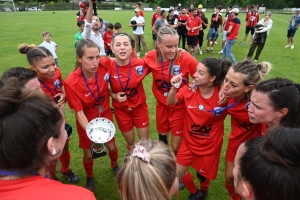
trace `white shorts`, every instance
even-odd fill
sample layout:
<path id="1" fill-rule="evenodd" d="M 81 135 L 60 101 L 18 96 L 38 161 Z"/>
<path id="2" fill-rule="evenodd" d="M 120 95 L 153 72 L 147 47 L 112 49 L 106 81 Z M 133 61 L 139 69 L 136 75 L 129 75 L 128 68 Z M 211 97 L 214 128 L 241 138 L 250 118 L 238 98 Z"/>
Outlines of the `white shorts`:
<path id="1" fill-rule="evenodd" d="M 227 31 L 224 30 L 223 33 L 222 40 L 225 41 L 226 41 L 227 37 Z"/>

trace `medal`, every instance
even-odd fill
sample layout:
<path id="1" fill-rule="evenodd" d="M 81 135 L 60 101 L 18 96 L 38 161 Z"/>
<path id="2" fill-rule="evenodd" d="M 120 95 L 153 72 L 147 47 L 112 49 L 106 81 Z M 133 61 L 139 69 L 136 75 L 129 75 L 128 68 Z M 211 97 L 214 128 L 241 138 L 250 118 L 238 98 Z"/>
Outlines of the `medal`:
<path id="1" fill-rule="evenodd" d="M 168 92 L 164 92 L 164 96 L 167 97 L 168 96 Z"/>
<path id="2" fill-rule="evenodd" d="M 103 106 L 100 105 L 98 108 L 99 108 L 99 112 L 102 113 L 104 109 L 103 110 Z"/>

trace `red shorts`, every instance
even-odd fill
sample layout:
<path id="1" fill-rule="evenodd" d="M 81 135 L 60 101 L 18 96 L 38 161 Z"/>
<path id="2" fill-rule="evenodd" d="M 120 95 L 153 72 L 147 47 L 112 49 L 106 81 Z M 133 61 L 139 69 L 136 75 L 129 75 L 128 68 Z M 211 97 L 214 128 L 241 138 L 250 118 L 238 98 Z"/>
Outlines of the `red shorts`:
<path id="1" fill-rule="evenodd" d="M 123 133 L 128 132 L 135 126 L 137 128 L 142 128 L 149 127 L 150 123 L 149 118 L 148 107 L 145 101 L 144 103 L 134 108 L 119 108 L 115 107 L 114 110 L 115 115 L 119 128 Z"/>
<path id="2" fill-rule="evenodd" d="M 240 140 L 236 140 L 233 138 L 229 138 L 228 143 L 228 145 L 226 153 L 226 160 L 230 162 L 234 163 L 234 159 L 236 155 L 238 148 L 243 142 L 239 141 Z"/>
<path id="3" fill-rule="evenodd" d="M 88 137 L 85 130 L 84 130 L 76 119 L 76 124 L 77 130 L 79 137 L 79 147 L 83 149 L 90 149 L 90 147 L 92 143 L 90 139 Z M 107 118 L 108 119 L 112 121 L 113 121 L 113 119 L 112 114 L 110 109 L 105 112 L 101 113 L 101 117 Z M 113 143 L 115 141 L 115 137 L 114 137 L 107 143 Z M 95 118 L 98 117 L 97 115 Z M 90 119 L 89 121 L 91 121 Z"/>
<path id="4" fill-rule="evenodd" d="M 158 102 L 156 104 L 156 123 L 157 131 L 160 133 L 166 133 L 170 131 L 171 130 L 172 135 L 177 136 L 183 136 L 183 124 L 185 112 L 185 109 L 175 110 L 173 110 Z"/>
<path id="5" fill-rule="evenodd" d="M 183 140 L 178 151 L 177 156 L 176 154 L 177 163 L 183 166 L 192 166 L 195 170 L 196 168 L 197 172 L 207 178 L 211 179 L 215 179 L 217 175 L 219 165 L 221 149 L 219 152 L 209 155 L 198 155 L 193 153 L 187 146 L 184 140 Z"/>

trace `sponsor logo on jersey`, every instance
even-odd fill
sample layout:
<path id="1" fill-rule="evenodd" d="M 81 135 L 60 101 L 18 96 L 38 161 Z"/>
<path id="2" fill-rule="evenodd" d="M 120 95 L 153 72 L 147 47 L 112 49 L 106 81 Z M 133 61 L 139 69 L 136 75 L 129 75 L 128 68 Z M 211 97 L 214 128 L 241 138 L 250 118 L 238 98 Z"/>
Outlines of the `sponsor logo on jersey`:
<path id="1" fill-rule="evenodd" d="M 106 73 L 104 77 L 104 80 L 108 83 L 110 78 L 110 74 L 108 73 Z"/>
<path id="2" fill-rule="evenodd" d="M 200 111 L 204 111 L 205 109 L 203 105 L 201 103 L 198 108 L 199 108 Z"/>
<path id="3" fill-rule="evenodd" d="M 54 86 L 58 91 L 61 87 L 59 79 L 58 79 L 53 82 Z"/>
<path id="4" fill-rule="evenodd" d="M 136 69 L 136 73 L 140 76 L 142 76 L 144 72 L 144 67 L 142 66 L 138 66 L 134 69 Z"/>
<path id="5" fill-rule="evenodd" d="M 173 72 L 174 75 L 176 75 L 180 74 L 180 65 L 174 65 Z"/>
<path id="6" fill-rule="evenodd" d="M 194 135 L 208 137 L 210 137 L 210 132 L 212 129 L 212 124 L 207 125 L 203 125 L 203 126 L 199 124 L 194 124 L 191 127 L 191 129 L 190 133 Z"/>

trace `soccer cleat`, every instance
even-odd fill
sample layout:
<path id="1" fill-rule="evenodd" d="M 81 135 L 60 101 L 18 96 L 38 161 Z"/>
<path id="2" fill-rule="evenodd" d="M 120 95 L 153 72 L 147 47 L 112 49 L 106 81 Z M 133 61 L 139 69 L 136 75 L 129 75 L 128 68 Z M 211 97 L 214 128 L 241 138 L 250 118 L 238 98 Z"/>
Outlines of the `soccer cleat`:
<path id="1" fill-rule="evenodd" d="M 192 194 L 189 195 L 188 199 L 191 200 L 202 200 L 202 195 L 201 191 L 197 189 L 196 193 Z"/>
<path id="2" fill-rule="evenodd" d="M 218 44 L 216 40 L 215 43 L 216 44 Z"/>
<path id="3" fill-rule="evenodd" d="M 242 42 L 241 47 L 244 47 L 246 45 L 243 43 Z"/>
<path id="4" fill-rule="evenodd" d="M 87 177 L 86 180 L 86 188 L 91 191 L 93 192 L 94 190 L 94 178 L 93 177 L 91 178 Z"/>
<path id="5" fill-rule="evenodd" d="M 210 52 L 207 48 L 204 52 L 205 53 L 209 53 Z"/>
<path id="6" fill-rule="evenodd" d="M 199 53 L 202 54 L 203 54 L 202 50 L 199 50 Z"/>
<path id="7" fill-rule="evenodd" d="M 114 173 L 114 175 L 117 175 L 120 169 L 120 167 L 118 165 L 118 164 L 113 168 L 112 169 Z"/>
<path id="8" fill-rule="evenodd" d="M 255 59 L 254 58 L 254 62 L 257 62 L 259 60 Z"/>
<path id="9" fill-rule="evenodd" d="M 291 49 L 294 49 L 294 45 L 291 45 Z"/>
<path id="10" fill-rule="evenodd" d="M 201 200 L 206 200 L 207 199 L 208 191 L 204 192 L 200 190 L 201 194 Z"/>
<path id="11" fill-rule="evenodd" d="M 219 54 L 223 54 L 223 50 L 222 50 L 217 53 Z"/>
<path id="12" fill-rule="evenodd" d="M 68 169 L 70 170 L 66 173 L 65 173 L 61 171 L 62 175 L 66 177 L 69 181 L 71 183 L 78 183 L 79 181 L 79 179 L 77 175 L 73 173 L 71 169 Z"/>
<path id="13" fill-rule="evenodd" d="M 283 48 L 290 48 L 292 46 L 289 45 L 287 45 Z"/>

